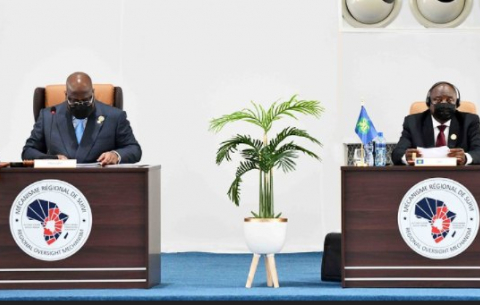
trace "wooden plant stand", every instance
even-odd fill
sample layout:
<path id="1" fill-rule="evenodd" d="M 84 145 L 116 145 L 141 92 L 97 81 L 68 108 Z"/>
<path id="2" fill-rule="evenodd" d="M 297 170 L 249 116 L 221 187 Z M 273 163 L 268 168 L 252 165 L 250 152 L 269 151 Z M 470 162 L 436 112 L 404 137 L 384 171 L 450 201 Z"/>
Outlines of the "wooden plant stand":
<path id="1" fill-rule="evenodd" d="M 279 288 L 278 276 L 277 273 L 274 254 L 264 254 L 267 279 L 267 286 L 270 287 Z M 248 276 L 246 286 L 246 288 L 251 288 L 256 271 L 261 254 L 253 254 L 253 257 Z"/>

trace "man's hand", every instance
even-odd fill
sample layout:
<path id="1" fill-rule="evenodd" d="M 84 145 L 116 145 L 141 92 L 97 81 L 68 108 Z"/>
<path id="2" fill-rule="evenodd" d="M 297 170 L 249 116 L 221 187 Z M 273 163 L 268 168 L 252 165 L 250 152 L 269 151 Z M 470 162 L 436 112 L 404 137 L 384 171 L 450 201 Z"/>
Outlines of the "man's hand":
<path id="1" fill-rule="evenodd" d="M 461 148 L 451 148 L 447 156 L 449 157 L 453 157 L 457 159 L 457 165 L 465 165 L 467 160 L 464 150 Z"/>
<path id="2" fill-rule="evenodd" d="M 57 155 L 59 161 L 60 160 L 67 160 L 68 158 L 66 156 L 62 155 Z"/>
<path id="3" fill-rule="evenodd" d="M 113 164 L 117 164 L 118 162 L 118 158 L 117 153 L 109 151 L 111 152 L 106 152 L 101 155 L 97 160 L 99 163 L 100 161 L 102 166 Z"/>
<path id="4" fill-rule="evenodd" d="M 411 149 L 407 149 L 405 153 L 406 161 L 407 161 L 409 165 L 414 165 L 414 161 L 415 163 L 413 156 L 415 153 L 415 158 L 420 157 L 422 156 L 419 150 L 415 148 L 409 148 Z"/>

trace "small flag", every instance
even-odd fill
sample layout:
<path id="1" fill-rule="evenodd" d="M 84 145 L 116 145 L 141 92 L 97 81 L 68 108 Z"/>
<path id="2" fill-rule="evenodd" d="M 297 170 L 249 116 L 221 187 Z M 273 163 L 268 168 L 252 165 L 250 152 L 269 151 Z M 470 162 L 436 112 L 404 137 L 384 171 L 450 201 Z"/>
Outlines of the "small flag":
<path id="1" fill-rule="evenodd" d="M 360 138 L 363 144 L 366 144 L 373 140 L 377 135 L 377 132 L 373 124 L 368 115 L 366 110 L 362 104 L 361 109 L 361 110 L 355 129 L 355 131 Z"/>

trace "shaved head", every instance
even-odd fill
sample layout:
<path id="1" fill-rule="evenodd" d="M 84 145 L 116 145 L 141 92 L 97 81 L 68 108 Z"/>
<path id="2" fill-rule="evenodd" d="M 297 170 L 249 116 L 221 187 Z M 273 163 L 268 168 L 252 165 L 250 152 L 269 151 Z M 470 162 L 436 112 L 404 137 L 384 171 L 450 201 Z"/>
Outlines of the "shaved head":
<path id="1" fill-rule="evenodd" d="M 92 81 L 90 77 L 86 73 L 82 72 L 76 72 L 68 76 L 66 83 L 67 95 L 81 96 L 85 96 L 92 95 L 93 91 Z"/>
<path id="2" fill-rule="evenodd" d="M 67 77 L 66 84 L 66 90 L 65 94 L 69 112 L 76 118 L 82 120 L 86 118 L 95 111 L 94 92 L 92 82 L 90 77 L 86 73 L 80 72 L 76 72 Z"/>

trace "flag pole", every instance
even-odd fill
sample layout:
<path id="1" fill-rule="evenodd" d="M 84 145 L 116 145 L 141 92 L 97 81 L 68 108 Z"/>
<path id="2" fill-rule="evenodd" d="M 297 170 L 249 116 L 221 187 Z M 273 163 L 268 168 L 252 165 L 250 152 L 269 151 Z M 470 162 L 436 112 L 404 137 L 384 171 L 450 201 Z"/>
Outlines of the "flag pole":
<path id="1" fill-rule="evenodd" d="M 366 166 L 364 152 L 364 148 L 363 141 L 361 141 L 361 159 L 360 166 Z M 364 104 L 364 99 L 362 96 L 361 101 L 361 107 L 363 107 L 365 103 Z"/>
<path id="2" fill-rule="evenodd" d="M 366 166 L 364 152 L 363 141 L 361 144 L 361 159 L 360 166 Z"/>

